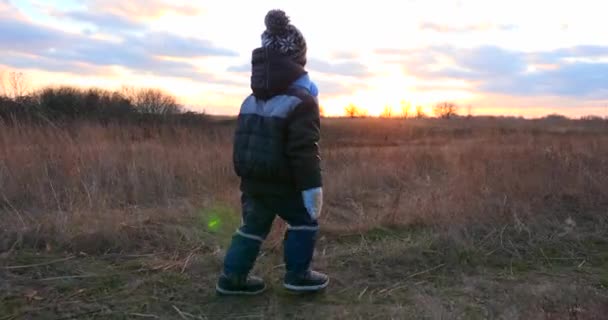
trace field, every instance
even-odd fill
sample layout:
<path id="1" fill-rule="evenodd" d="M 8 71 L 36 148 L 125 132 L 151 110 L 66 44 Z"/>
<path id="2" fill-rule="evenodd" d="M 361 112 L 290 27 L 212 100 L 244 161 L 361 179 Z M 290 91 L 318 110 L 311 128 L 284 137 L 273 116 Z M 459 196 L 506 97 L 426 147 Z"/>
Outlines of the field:
<path id="1" fill-rule="evenodd" d="M 278 220 L 256 268 L 273 287 L 263 296 L 245 299 L 216 297 L 213 289 L 227 243 L 240 222 L 238 181 L 231 166 L 233 120 L 211 119 L 204 125 L 116 125 L 79 121 L 69 124 L 0 123 L 0 320 L 17 319 L 605 319 L 608 308 L 608 122 L 558 119 L 531 120 L 494 118 L 450 119 L 324 119 L 322 143 L 325 203 L 315 266 L 332 277 L 330 288 L 324 294 L 296 297 L 281 290 L 283 226 Z"/>

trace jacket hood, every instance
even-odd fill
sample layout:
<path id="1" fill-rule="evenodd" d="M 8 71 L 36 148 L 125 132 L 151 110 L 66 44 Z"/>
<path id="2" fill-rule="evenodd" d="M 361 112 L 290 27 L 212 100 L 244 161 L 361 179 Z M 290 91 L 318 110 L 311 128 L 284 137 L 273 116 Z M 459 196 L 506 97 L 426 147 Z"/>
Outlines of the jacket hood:
<path id="1" fill-rule="evenodd" d="M 293 82 L 297 80 L 306 73 L 303 66 L 294 61 L 289 57 L 283 55 L 279 52 L 267 47 L 263 47 L 254 50 L 252 54 L 252 63 L 251 86 L 254 95 L 257 98 L 265 100 L 284 92 L 291 86 Z"/>

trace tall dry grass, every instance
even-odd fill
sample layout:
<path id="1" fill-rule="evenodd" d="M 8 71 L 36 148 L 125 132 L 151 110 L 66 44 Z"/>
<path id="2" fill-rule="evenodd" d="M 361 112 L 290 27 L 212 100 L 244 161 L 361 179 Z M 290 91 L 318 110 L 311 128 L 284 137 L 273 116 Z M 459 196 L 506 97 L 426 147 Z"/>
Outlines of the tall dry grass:
<path id="1" fill-rule="evenodd" d="M 608 201 L 608 125 L 604 122 L 565 121 L 552 123 L 538 121 L 481 119 L 463 120 L 427 120 L 325 119 L 322 145 L 326 202 L 322 221 L 326 232 L 357 232 L 383 227 L 423 225 L 451 230 L 462 227 L 511 225 L 530 234 L 532 226 L 547 225 L 568 228 L 569 224 L 590 222 L 599 232 L 605 231 Z M 168 224 L 189 228 L 196 217 L 207 208 L 220 205 L 231 208 L 234 215 L 238 214 L 238 181 L 231 168 L 233 122 L 217 122 L 202 128 L 171 126 L 103 126 L 91 123 L 72 124 L 61 127 L 50 125 L 0 125 L 0 249 L 6 250 L 17 245 L 56 246 L 77 249 L 91 245 L 106 248 L 105 244 L 127 249 L 150 242 L 159 245 L 171 238 L 162 238 L 162 226 Z M 180 239 L 187 238 L 188 232 L 176 232 Z"/>

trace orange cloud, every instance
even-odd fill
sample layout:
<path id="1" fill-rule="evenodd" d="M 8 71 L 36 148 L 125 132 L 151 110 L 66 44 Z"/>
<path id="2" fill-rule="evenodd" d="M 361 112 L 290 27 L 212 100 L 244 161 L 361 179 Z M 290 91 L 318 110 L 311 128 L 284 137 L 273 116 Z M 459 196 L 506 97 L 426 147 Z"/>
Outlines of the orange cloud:
<path id="1" fill-rule="evenodd" d="M 93 3 L 92 10 L 101 10 L 110 13 L 123 16 L 130 17 L 134 19 L 142 19 L 157 18 L 168 13 L 185 16 L 195 16 L 203 14 L 203 9 L 189 4 L 177 4 L 179 3 L 160 0 L 133 0 L 129 1 L 117 0 L 98 0 Z"/>

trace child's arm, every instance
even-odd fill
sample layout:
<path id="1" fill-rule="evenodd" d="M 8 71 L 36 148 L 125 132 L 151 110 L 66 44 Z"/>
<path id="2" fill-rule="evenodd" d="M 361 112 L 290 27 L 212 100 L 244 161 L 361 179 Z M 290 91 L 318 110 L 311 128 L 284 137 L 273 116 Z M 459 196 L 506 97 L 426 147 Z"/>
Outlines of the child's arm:
<path id="1" fill-rule="evenodd" d="M 304 205 L 312 219 L 316 220 L 320 217 L 322 208 L 323 201 L 322 182 L 320 164 L 320 158 L 318 142 L 320 138 L 320 120 L 319 107 L 316 98 L 308 97 L 299 105 L 298 105 L 291 116 L 291 120 L 288 125 L 287 148 L 287 153 L 297 188 L 301 192 Z"/>
<path id="2" fill-rule="evenodd" d="M 287 145 L 286 151 L 297 187 L 299 191 L 322 187 L 322 179 L 321 174 L 319 145 L 318 144 L 320 137 L 320 121 L 319 108 L 316 102 L 311 96 L 307 96 L 303 102 L 298 105 L 290 116 L 288 123 Z"/>

